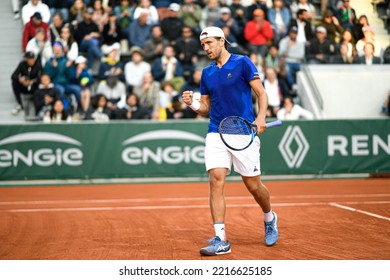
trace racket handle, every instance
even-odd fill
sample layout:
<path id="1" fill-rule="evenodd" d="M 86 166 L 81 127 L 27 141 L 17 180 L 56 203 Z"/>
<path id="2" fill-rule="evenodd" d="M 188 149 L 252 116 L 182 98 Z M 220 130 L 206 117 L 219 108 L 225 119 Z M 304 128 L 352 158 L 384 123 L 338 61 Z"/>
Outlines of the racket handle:
<path id="1" fill-rule="evenodd" d="M 275 120 L 277 121 L 270 122 L 266 124 L 266 127 L 269 128 L 277 126 L 281 126 L 282 125 L 282 121 L 280 120 Z"/>

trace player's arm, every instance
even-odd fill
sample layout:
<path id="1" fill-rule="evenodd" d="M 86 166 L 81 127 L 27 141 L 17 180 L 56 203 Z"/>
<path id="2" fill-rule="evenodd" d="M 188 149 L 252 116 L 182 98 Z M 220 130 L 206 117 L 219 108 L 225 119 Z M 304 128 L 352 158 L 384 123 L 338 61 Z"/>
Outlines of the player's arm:
<path id="1" fill-rule="evenodd" d="M 209 95 L 201 95 L 201 99 L 197 100 L 193 99 L 193 92 L 191 91 L 184 91 L 182 94 L 182 98 L 183 102 L 193 110 L 199 114 L 204 116 L 209 114 L 210 110 L 210 99 Z"/>
<path id="2" fill-rule="evenodd" d="M 260 80 L 261 79 L 254 79 L 250 81 L 250 87 L 251 85 L 253 91 L 256 95 L 257 97 L 258 113 L 255 120 L 255 124 L 257 125 L 258 129 L 258 133 L 260 134 L 264 132 L 266 128 L 266 123 L 265 121 L 266 117 L 266 113 L 268 106 L 268 97 L 264 88 Z"/>

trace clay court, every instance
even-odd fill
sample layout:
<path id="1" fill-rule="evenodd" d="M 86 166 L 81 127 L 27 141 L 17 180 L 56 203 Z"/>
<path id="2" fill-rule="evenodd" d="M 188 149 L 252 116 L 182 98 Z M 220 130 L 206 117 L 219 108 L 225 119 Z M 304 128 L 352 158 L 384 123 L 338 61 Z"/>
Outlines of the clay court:
<path id="1" fill-rule="evenodd" d="M 199 250 L 213 234 L 208 202 L 208 182 L 193 183 L 175 183 L 44 186 L 17 186 L 0 188 L 0 260 L 68 260 L 197 260 L 210 258 L 199 255 Z M 360 179 L 295 180 L 285 181 L 264 181 L 270 191 L 273 207 L 279 217 L 280 239 L 274 247 L 265 247 L 263 240 L 264 232 L 260 210 L 241 182 L 227 182 L 225 189 L 227 208 L 226 226 L 233 253 L 213 258 L 223 260 L 308 260 L 312 259 L 331 260 L 390 260 L 390 179 Z"/>

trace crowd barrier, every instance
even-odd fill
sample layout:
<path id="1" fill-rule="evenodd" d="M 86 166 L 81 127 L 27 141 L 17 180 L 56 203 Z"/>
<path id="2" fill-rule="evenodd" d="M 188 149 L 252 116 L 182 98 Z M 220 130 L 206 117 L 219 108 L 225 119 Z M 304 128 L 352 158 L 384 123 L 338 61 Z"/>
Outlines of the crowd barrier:
<path id="1" fill-rule="evenodd" d="M 88 122 L 55 124 L 0 124 L 0 182 L 6 180 L 64 179 L 167 178 L 206 178 L 207 174 L 204 167 L 204 138 L 207 131 L 207 121 L 192 120 L 188 121 L 180 120 L 160 122 L 148 121 L 140 121 L 97 123 Z M 369 120 L 349 120 L 285 121 L 282 126 L 270 129 L 260 136 L 261 142 L 261 169 L 263 175 L 298 175 L 311 174 L 318 175 L 325 174 L 390 173 L 390 119 L 371 119 Z"/>

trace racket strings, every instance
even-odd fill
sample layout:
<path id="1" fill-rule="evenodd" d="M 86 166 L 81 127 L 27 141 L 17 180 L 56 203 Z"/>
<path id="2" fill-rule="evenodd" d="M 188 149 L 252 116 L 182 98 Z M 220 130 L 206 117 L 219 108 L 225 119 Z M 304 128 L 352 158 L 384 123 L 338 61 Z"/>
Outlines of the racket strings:
<path id="1" fill-rule="evenodd" d="M 246 123 L 242 120 L 234 118 L 225 119 L 221 125 L 220 128 L 221 137 L 227 146 L 236 150 L 240 150 L 246 148 L 251 142 L 253 138 L 253 129 Z"/>

